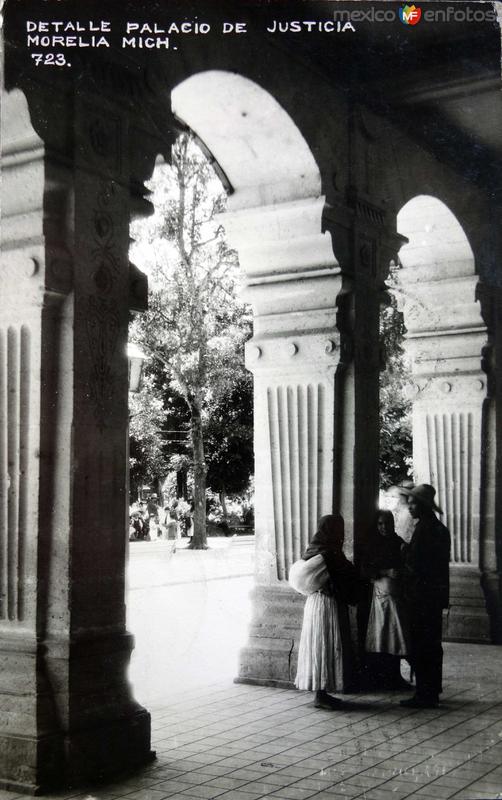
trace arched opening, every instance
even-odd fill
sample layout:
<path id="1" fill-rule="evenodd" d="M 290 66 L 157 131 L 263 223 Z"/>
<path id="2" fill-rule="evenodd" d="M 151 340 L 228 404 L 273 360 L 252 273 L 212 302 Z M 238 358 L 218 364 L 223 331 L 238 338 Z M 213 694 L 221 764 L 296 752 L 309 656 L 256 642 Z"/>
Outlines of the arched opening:
<path id="1" fill-rule="evenodd" d="M 333 455 L 333 379 L 337 355 L 335 315 L 336 297 L 340 287 L 339 270 L 333 255 L 330 236 L 321 232 L 322 204 L 320 173 L 310 150 L 292 120 L 272 96 L 244 77 L 229 73 L 211 72 L 195 75 L 178 86 L 172 93 L 173 111 L 186 128 L 193 131 L 230 193 L 226 210 L 218 216 L 238 254 L 244 287 L 243 297 L 252 303 L 254 315 L 254 337 L 248 347 L 247 366 L 254 374 L 256 552 L 258 573 L 273 582 L 284 581 L 291 563 L 299 557 L 322 514 L 331 511 Z M 313 360 L 314 349 L 321 352 Z"/>
<path id="2" fill-rule="evenodd" d="M 296 384 L 307 368 L 308 349 L 311 345 L 309 309 L 316 315 L 311 327 L 331 332 L 335 327 L 335 306 L 339 285 L 333 279 L 338 271 L 329 235 L 321 233 L 321 217 L 324 203 L 319 169 L 308 146 L 294 122 L 275 99 L 254 82 L 234 73 L 214 71 L 195 74 L 178 86 L 172 93 L 173 111 L 181 121 L 195 131 L 224 171 L 233 190 L 222 223 L 238 253 L 243 276 L 244 294 L 254 308 L 254 336 L 247 349 L 247 364 L 254 374 L 256 524 L 259 559 L 258 570 L 272 580 L 285 578 L 288 568 L 314 529 L 319 514 L 331 508 L 331 488 L 328 473 L 322 498 L 309 463 L 313 442 L 303 440 L 310 421 L 328 414 L 329 403 L 324 404 L 323 387 Z M 298 447 L 285 439 L 283 416 L 307 414 L 304 430 L 295 434 Z M 329 446 L 320 444 L 320 472 L 331 470 Z M 292 499 L 291 479 L 295 479 L 300 499 Z M 317 393 L 321 393 L 321 411 L 317 411 Z M 298 337 L 305 337 L 301 355 Z M 289 382 L 284 373 L 293 373 Z M 290 458 L 299 459 L 291 466 Z"/>
<path id="3" fill-rule="evenodd" d="M 399 252 L 402 268 L 398 273 L 398 290 L 406 328 L 405 347 L 411 359 L 413 414 L 413 473 L 416 482 L 432 484 L 436 489 L 439 506 L 444 510 L 443 521 L 451 532 L 452 593 L 446 633 L 452 638 L 488 638 L 487 619 L 479 586 L 480 542 L 483 527 L 482 512 L 482 480 L 485 449 L 486 376 L 482 369 L 481 359 L 487 336 L 476 295 L 478 280 L 473 252 L 462 226 L 448 207 L 438 198 L 422 195 L 410 200 L 398 213 L 398 231 L 409 239 Z"/>
<path id="4" fill-rule="evenodd" d="M 130 338 L 147 356 L 141 392 L 130 395 L 130 523 L 128 624 L 139 643 L 132 658 L 130 677 L 144 703 L 165 697 L 173 685 L 178 693 L 198 685 L 231 680 L 237 673 L 237 651 L 244 644 L 249 613 L 249 593 L 253 571 L 252 476 L 252 380 L 244 365 L 244 343 L 250 334 L 250 311 L 237 292 L 239 266 L 236 254 L 228 245 L 220 217 L 227 200 L 225 190 L 191 132 L 180 133 L 172 147 L 170 163 L 158 163 L 148 186 L 154 214 L 133 224 L 131 258 L 148 275 L 149 305 L 130 325 Z M 155 655 L 151 653 L 150 641 L 156 641 Z"/>
<path id="5" fill-rule="evenodd" d="M 222 169 L 233 191 L 222 219 L 231 244 L 236 248 L 242 273 L 243 295 L 253 306 L 254 335 L 247 348 L 247 366 L 254 373 L 255 461 L 255 495 L 258 574 L 266 580 L 285 579 L 289 567 L 314 532 L 318 517 L 332 509 L 332 420 L 330 396 L 334 388 L 325 379 L 335 366 L 336 299 L 340 288 L 339 269 L 333 254 L 330 235 L 321 233 L 321 218 L 324 205 L 319 169 L 309 147 L 293 120 L 273 97 L 254 82 L 235 73 L 208 71 L 191 76 L 172 91 L 172 108 L 177 117 L 196 133 Z M 319 346 L 327 364 L 312 364 L 312 346 Z M 294 418 L 294 429 L 288 438 L 287 421 Z"/>
<path id="6" fill-rule="evenodd" d="M 318 197 L 321 193 L 320 173 L 311 151 L 297 127 L 287 113 L 269 93 L 252 81 L 239 74 L 214 70 L 196 74 L 179 84 L 172 92 L 172 112 L 200 138 L 228 178 L 233 193 L 229 209 L 274 205 L 304 198 Z"/>

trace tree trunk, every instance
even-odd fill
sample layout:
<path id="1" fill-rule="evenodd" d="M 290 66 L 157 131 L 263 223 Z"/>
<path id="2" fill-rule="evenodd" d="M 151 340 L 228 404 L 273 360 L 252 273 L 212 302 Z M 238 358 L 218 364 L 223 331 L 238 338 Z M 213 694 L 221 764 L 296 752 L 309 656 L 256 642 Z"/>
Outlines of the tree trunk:
<path id="1" fill-rule="evenodd" d="M 228 524 L 228 512 L 226 504 L 226 491 L 224 487 L 220 490 L 219 494 L 219 498 L 222 508 L 224 521 Z"/>
<path id="2" fill-rule="evenodd" d="M 205 461 L 202 423 L 200 409 L 196 403 L 192 403 L 190 407 L 191 411 L 191 436 L 193 451 L 194 485 L 193 535 L 190 545 L 190 549 L 207 549 L 206 522 L 206 474 L 207 470 Z"/>
<path id="3" fill-rule="evenodd" d="M 177 472 L 176 477 L 177 484 L 176 493 L 176 497 L 179 499 L 186 499 L 188 494 L 187 487 L 187 474 L 185 469 L 182 469 Z"/>

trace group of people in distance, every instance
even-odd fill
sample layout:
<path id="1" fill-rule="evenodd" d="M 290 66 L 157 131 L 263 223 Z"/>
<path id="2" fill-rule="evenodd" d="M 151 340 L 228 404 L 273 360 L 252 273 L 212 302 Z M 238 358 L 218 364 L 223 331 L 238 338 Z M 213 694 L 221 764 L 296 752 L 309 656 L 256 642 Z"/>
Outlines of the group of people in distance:
<path id="1" fill-rule="evenodd" d="M 365 675 L 372 685 L 388 689 L 410 689 L 411 685 L 401 677 L 400 660 L 406 658 L 415 677 L 416 689 L 412 697 L 401 701 L 401 705 L 413 708 L 436 708 L 442 691 L 442 611 L 449 606 L 449 585 L 450 534 L 435 514 L 442 512 L 435 502 L 435 489 L 427 484 L 415 485 L 408 483 L 397 488 L 406 505 L 404 524 L 410 523 L 408 541 L 396 534 L 393 512 L 380 509 L 360 555 L 358 569 L 343 555 L 344 522 L 340 514 L 321 517 L 317 531 L 300 561 L 292 566 L 290 584 L 307 596 L 298 654 L 296 688 L 315 692 L 315 706 L 330 711 L 343 707 L 342 701 L 333 695 L 354 687 L 353 660 L 348 605 L 358 605 L 359 628 L 362 632 L 359 676 Z"/>
<path id="2" fill-rule="evenodd" d="M 175 552 L 175 543 L 178 536 L 178 524 L 175 514 L 175 510 L 171 510 L 167 505 L 163 508 L 157 504 L 157 495 L 155 494 L 149 496 L 146 502 L 142 500 L 132 505 L 130 509 L 129 524 L 129 541 L 144 540 L 150 541 L 151 539 L 164 538 L 173 541 L 173 552 Z"/>

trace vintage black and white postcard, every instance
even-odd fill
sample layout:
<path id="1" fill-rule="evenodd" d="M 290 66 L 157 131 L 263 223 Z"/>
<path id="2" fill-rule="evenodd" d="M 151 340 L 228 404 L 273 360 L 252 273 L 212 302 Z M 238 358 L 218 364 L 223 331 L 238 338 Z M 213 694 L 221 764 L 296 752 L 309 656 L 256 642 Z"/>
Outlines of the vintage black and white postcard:
<path id="1" fill-rule="evenodd" d="M 399 2 L 386 0 L 5 0 L 2 10 L 0 354 L 0 796 L 5 800 L 34 793 L 63 798 L 284 798 L 457 798 L 502 798 L 501 570 L 502 548 L 502 194 L 501 3 L 470 0 Z"/>

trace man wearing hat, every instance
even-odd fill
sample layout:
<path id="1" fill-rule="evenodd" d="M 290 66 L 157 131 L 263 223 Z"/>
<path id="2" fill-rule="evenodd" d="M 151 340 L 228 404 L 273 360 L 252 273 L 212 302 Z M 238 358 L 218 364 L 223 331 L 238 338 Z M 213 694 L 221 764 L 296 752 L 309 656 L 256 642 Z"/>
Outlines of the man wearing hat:
<path id="1" fill-rule="evenodd" d="M 449 605 L 449 581 L 450 535 L 447 529 L 436 516 L 435 512 L 443 513 L 434 501 L 435 489 L 426 483 L 407 489 L 409 514 L 417 522 L 405 555 L 404 586 L 410 617 L 411 647 L 411 662 L 416 676 L 416 692 L 413 698 L 401 701 L 401 705 L 414 708 L 432 708 L 437 707 L 442 689 L 442 610 Z"/>

